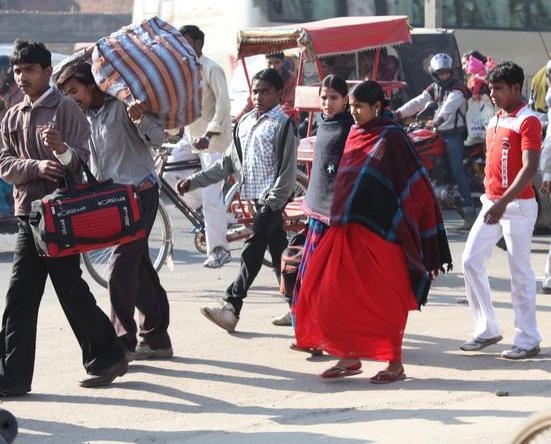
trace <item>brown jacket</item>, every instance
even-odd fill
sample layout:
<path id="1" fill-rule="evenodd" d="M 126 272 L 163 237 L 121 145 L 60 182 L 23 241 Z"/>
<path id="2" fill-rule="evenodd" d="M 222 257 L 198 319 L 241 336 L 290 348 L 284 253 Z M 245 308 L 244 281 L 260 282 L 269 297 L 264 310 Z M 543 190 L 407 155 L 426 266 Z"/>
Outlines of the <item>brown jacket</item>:
<path id="1" fill-rule="evenodd" d="M 61 131 L 62 138 L 72 155 L 72 160 L 68 167 L 74 174 L 80 170 L 77 154 L 86 162 L 89 156 L 88 143 L 90 132 L 88 121 L 74 100 L 64 96 L 56 90 L 51 90 L 49 94 L 38 103 L 33 106 L 27 96 L 18 104 L 9 109 L 1 123 L 0 130 L 0 177 L 14 185 L 15 215 L 22 216 L 29 215 L 31 201 L 41 198 L 61 185 L 38 178 L 38 164 L 40 160 L 51 160 L 58 161 L 51 150 L 45 146 L 40 135 L 42 129 L 55 119 L 55 127 Z"/>

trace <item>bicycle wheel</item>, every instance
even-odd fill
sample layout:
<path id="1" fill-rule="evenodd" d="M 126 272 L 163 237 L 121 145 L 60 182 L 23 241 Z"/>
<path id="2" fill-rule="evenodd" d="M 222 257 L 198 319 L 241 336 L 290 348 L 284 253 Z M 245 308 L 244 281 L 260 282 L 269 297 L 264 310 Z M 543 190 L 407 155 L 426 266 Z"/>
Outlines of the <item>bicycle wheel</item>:
<path id="1" fill-rule="evenodd" d="M 551 444 L 551 412 L 546 412 L 537 415 L 528 420 L 512 442 L 512 444 Z"/>
<path id="2" fill-rule="evenodd" d="M 166 259 L 171 252 L 172 246 L 172 230 L 171 223 L 166 206 L 162 200 L 159 200 L 159 204 L 158 211 L 149 238 L 149 251 L 150 257 L 156 271 L 160 270 Z M 109 264 L 115 247 L 110 247 L 102 249 L 91 251 L 82 254 L 82 258 L 86 269 L 94 280 L 106 289 L 109 272 Z"/>

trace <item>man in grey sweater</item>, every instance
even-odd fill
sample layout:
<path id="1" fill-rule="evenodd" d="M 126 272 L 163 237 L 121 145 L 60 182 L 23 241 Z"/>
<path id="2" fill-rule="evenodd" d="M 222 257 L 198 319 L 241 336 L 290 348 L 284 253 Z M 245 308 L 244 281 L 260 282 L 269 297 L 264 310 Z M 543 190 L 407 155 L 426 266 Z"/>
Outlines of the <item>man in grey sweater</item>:
<path id="1" fill-rule="evenodd" d="M 206 170 L 201 171 L 178 183 L 178 191 L 182 193 L 218 182 L 233 173 L 241 187 L 241 198 L 253 200 L 256 210 L 251 236 L 245 243 L 241 257 L 241 266 L 237 277 L 227 289 L 225 297 L 220 306 L 204 307 L 200 310 L 205 317 L 222 328 L 230 332 L 234 331 L 238 322 L 244 299 L 257 274 L 260 270 L 266 249 L 270 252 L 276 274 L 279 278 L 281 255 L 288 243 L 283 226 L 283 209 L 291 197 L 296 182 L 297 170 L 296 159 L 298 140 L 296 129 L 293 123 L 282 110 L 280 103 L 283 81 L 276 70 L 266 69 L 256 74 L 252 80 L 252 96 L 255 108 L 241 119 L 234 132 L 234 141 L 226 151 L 223 158 Z"/>
<path id="2" fill-rule="evenodd" d="M 164 137 L 164 126 L 160 119 L 144 111 L 142 104 L 135 102 L 128 107 L 123 102 L 103 92 L 97 87 L 89 64 L 85 64 L 69 67 L 58 76 L 57 83 L 64 93 L 74 98 L 87 115 L 91 130 L 90 144 L 92 172 L 101 180 L 110 178 L 119 183 L 133 184 L 137 189 L 142 204 L 144 228 L 147 237 L 116 247 L 110 262 L 108 285 L 112 309 L 111 318 L 118 336 L 127 347 L 129 359 L 170 358 L 173 353 L 170 338 L 167 331 L 169 323 L 169 305 L 167 296 L 149 256 L 148 240 L 158 209 L 159 195 L 156 175 L 150 148 L 162 144 Z M 134 317 L 134 310 L 138 308 L 140 343 L 136 337 L 138 331 Z"/>

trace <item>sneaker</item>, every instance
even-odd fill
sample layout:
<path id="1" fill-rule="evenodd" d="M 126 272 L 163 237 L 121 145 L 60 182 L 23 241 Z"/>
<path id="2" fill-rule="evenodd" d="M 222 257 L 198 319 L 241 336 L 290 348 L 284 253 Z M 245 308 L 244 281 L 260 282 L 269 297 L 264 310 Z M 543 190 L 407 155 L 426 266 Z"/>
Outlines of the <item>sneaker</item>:
<path id="1" fill-rule="evenodd" d="M 478 337 L 466 342 L 460 346 L 460 349 L 464 351 L 477 351 L 482 349 L 490 345 L 495 344 L 502 340 L 503 337 L 501 335 L 491 338 L 482 338 Z"/>
<path id="2" fill-rule="evenodd" d="M 519 360 L 528 358 L 533 357 L 539 354 L 540 350 L 539 344 L 531 349 L 526 349 L 513 345 L 510 350 L 504 350 L 501 355 L 504 358 L 514 360 Z"/>
<path id="3" fill-rule="evenodd" d="M 200 310 L 203 315 L 209 320 L 215 324 L 229 332 L 234 332 L 239 319 L 235 312 L 235 309 L 231 303 L 223 301 L 220 301 L 219 306 L 206 307 L 202 307 Z"/>
<path id="4" fill-rule="evenodd" d="M 231 261 L 231 255 L 230 251 L 222 247 L 215 247 L 203 264 L 204 267 L 209 268 L 220 268 L 225 264 Z"/>
<path id="5" fill-rule="evenodd" d="M 291 312 L 289 311 L 284 314 L 278 317 L 274 317 L 271 321 L 273 325 L 278 326 L 290 326 L 292 325 L 291 318 Z"/>
<path id="6" fill-rule="evenodd" d="M 143 341 L 139 343 L 134 352 L 128 353 L 128 357 L 132 360 L 160 359 L 170 359 L 173 355 L 173 351 L 172 347 L 161 349 L 154 349 Z"/>

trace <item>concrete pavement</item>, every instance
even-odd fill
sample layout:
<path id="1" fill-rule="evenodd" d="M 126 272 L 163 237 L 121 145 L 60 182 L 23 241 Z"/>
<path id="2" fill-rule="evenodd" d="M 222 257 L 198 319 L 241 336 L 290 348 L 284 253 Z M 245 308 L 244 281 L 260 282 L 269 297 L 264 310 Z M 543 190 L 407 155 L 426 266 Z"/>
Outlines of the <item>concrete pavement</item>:
<path id="1" fill-rule="evenodd" d="M 404 339 L 405 366 L 409 379 L 393 385 L 375 386 L 367 381 L 383 364 L 365 361 L 363 375 L 327 383 L 316 376 L 334 361 L 329 356 L 315 357 L 289 350 L 292 329 L 272 326 L 269 319 L 287 309 L 276 290 L 274 276 L 264 268 L 247 300 L 237 332 L 229 335 L 200 316 L 199 307 L 218 299 L 237 271 L 239 250 L 233 250 L 234 260 L 222 269 L 210 271 L 201 267 L 203 257 L 194 251 L 188 227 L 176 216 L 173 224 L 180 234 L 176 243 L 174 272 L 163 267 L 161 278 L 171 300 L 171 333 L 176 355 L 171 361 L 132 362 L 130 372 L 107 389 L 82 389 L 76 383 L 83 374 L 78 347 L 49 283 L 40 312 L 37 356 L 33 392 L 25 398 L 4 401 L 1 406 L 15 414 L 21 427 L 17 443 L 96 443 L 309 443 L 322 442 L 344 444 L 409 442 L 506 443 L 529 414 L 549 408 L 551 357 L 551 295 L 538 295 L 538 322 L 543 339 L 541 356 L 524 362 L 509 362 L 498 357 L 501 351 L 512 343 L 513 325 L 506 254 L 497 248 L 488 265 L 495 302 L 504 330 L 504 341 L 479 353 L 462 353 L 457 347 L 470 336 L 472 323 L 465 301 L 460 259 L 466 235 L 449 230 L 455 270 L 435 281 L 426 308 L 411 314 Z M 0 238 L 0 293 L 4 295 L 8 284 L 11 256 L 9 250 L 12 239 Z M 537 276 L 541 277 L 550 238 L 536 235 L 533 244 L 533 264 Z M 91 285 L 101 306 L 108 311 L 107 293 L 95 284 Z M 461 224 L 454 214 L 447 213 L 447 226 L 451 229 Z M 508 391 L 510 396 L 496 397 L 496 390 Z"/>

